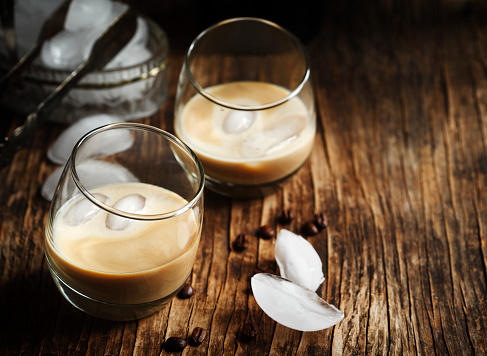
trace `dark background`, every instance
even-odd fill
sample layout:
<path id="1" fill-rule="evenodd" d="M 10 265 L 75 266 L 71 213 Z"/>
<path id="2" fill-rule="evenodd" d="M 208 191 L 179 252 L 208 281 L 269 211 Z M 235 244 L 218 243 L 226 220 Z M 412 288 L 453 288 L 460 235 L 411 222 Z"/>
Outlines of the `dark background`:
<path id="1" fill-rule="evenodd" d="M 367 31 L 378 28 L 385 31 L 391 28 L 397 28 L 413 26 L 428 26 L 447 21 L 453 21 L 475 15 L 486 16 L 487 1 L 481 0 L 374 0 L 370 1 L 358 0 L 301 0 L 292 2 L 288 1 L 261 1 L 257 0 L 241 1 L 213 0 L 208 1 L 188 0 L 168 1 L 146 0 L 123 0 L 142 13 L 156 21 L 167 33 L 173 50 L 185 50 L 196 36 L 207 27 L 222 20 L 234 17 L 258 17 L 273 21 L 294 33 L 306 44 L 313 39 L 323 26 L 324 21 L 332 21 L 362 31 Z"/>

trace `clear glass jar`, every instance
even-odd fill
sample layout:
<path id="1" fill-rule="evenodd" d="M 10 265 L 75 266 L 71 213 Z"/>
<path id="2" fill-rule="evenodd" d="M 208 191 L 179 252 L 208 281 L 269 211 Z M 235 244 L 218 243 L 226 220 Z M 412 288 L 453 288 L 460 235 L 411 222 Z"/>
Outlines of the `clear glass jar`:
<path id="1" fill-rule="evenodd" d="M 64 123 L 72 123 L 85 116 L 97 114 L 101 112 L 121 117 L 125 120 L 136 119 L 152 115 L 167 101 L 168 91 L 167 62 L 169 50 L 169 43 L 165 32 L 152 20 L 144 18 L 148 25 L 149 35 L 147 47 L 151 51 L 152 55 L 150 59 L 140 64 L 124 68 L 110 69 L 87 74 L 74 89 L 69 92 L 60 105 L 48 118 L 49 121 Z M 2 103 L 14 111 L 24 115 L 33 111 L 39 102 L 43 100 L 60 83 L 72 72 L 65 70 L 58 70 L 45 68 L 36 61 L 31 65 L 22 82 L 10 89 L 2 99 Z"/>

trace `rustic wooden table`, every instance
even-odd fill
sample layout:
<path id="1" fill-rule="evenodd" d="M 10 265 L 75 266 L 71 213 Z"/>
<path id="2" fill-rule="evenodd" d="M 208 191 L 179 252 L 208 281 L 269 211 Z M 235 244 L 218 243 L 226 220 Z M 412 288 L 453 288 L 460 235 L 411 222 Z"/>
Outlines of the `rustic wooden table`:
<path id="1" fill-rule="evenodd" d="M 209 331 L 202 345 L 186 347 L 183 354 L 316 355 L 396 354 L 487 355 L 487 21 L 487 13 L 480 2 L 451 2 L 451 7 L 434 8 L 441 2 L 431 2 L 426 12 L 419 0 L 382 6 L 371 12 L 357 1 L 352 20 L 343 14 L 351 12 L 337 6 L 334 12 L 328 12 L 317 33 L 306 41 L 311 59 L 319 125 L 314 149 L 306 165 L 274 194 L 261 199 L 247 200 L 228 199 L 207 191 L 204 229 L 191 281 L 196 293 L 189 299 L 175 299 L 156 314 L 142 320 L 130 322 L 110 322 L 87 316 L 66 302 L 55 287 L 44 260 L 44 223 L 49 204 L 39 194 L 40 187 L 55 167 L 46 159 L 46 150 L 64 127 L 52 124 L 43 128 L 0 174 L 0 355 L 151 355 L 166 354 L 164 343 L 169 336 L 188 337 L 197 325 Z M 298 332 L 277 324 L 260 310 L 250 291 L 249 279 L 257 269 L 277 271 L 273 249 L 274 241 L 257 239 L 255 229 L 265 223 L 281 229 L 275 219 L 283 209 L 292 209 L 296 217 L 287 228 L 296 232 L 319 211 L 328 216 L 329 228 L 308 239 L 321 256 L 326 280 L 318 293 L 345 313 L 345 318 L 333 328 L 317 332 Z M 158 113 L 141 121 L 171 130 L 175 90 L 183 52 L 174 45 L 170 60 L 170 98 Z M 242 326 L 252 319 L 258 327 L 258 336 L 250 341 L 242 338 Z M 250 237 L 247 251 L 233 251 L 232 242 L 240 232 Z M 19 121 L 2 111 L 1 135 L 11 130 Z"/>

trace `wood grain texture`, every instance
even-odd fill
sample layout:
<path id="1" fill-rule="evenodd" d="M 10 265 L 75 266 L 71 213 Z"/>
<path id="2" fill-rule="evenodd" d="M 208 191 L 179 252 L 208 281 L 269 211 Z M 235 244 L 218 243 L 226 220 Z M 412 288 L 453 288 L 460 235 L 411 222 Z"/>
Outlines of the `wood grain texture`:
<path id="1" fill-rule="evenodd" d="M 188 300 L 174 299 L 157 313 L 140 321 L 118 323 L 92 318 L 68 305 L 54 286 L 43 255 L 44 222 L 49 204 L 40 197 L 39 188 L 55 167 L 46 159 L 45 152 L 63 127 L 52 124 L 44 127 L 0 174 L 0 355 L 165 355 L 164 342 L 169 336 L 189 337 L 196 326 L 209 330 L 201 346 L 188 345 L 183 355 L 487 355 L 487 24 L 487 12 L 480 2 L 415 1 L 407 2 L 376 1 L 374 9 L 356 1 L 348 1 L 348 8 L 338 4 L 329 8 L 318 33 L 306 43 L 310 54 L 319 126 L 313 151 L 307 163 L 274 194 L 261 199 L 247 200 L 228 199 L 206 191 L 203 233 L 191 280 L 196 294 Z M 323 298 L 345 312 L 345 319 L 330 330 L 302 333 L 275 323 L 257 305 L 250 290 L 250 279 L 256 269 L 277 273 L 273 240 L 258 239 L 254 233 L 261 224 L 297 231 L 319 211 L 328 216 L 329 228 L 308 239 L 320 254 L 326 279 L 318 291 Z M 170 58 L 170 97 L 158 113 L 141 121 L 171 131 L 176 87 L 183 56 L 177 45 Z M 242 335 L 243 325 L 251 320 L 259 327 L 256 339 L 248 341 Z M 290 225 L 282 226 L 276 219 L 283 209 L 292 209 L 296 216 Z M 241 252 L 234 250 L 231 243 L 243 232 L 248 238 L 248 248 Z M 12 123 L 1 122 L 2 135 L 13 129 Z M 173 40 L 181 29 L 175 26 L 169 34 Z"/>

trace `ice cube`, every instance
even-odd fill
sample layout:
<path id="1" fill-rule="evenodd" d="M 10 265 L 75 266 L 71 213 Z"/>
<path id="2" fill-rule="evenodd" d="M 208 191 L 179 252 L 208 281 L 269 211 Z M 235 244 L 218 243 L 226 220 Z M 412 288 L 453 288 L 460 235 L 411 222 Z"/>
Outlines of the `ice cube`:
<path id="1" fill-rule="evenodd" d="M 139 194 L 131 194 L 124 197 L 117 201 L 113 207 L 118 210 L 129 213 L 136 213 L 141 211 L 145 206 L 146 198 Z M 120 231 L 124 230 L 130 226 L 133 220 L 109 213 L 106 222 L 106 227 L 112 230 Z"/>
<path id="2" fill-rule="evenodd" d="M 265 273 L 255 274 L 251 279 L 251 286 L 253 294 L 257 303 L 264 312 L 275 321 L 289 328 L 301 331 L 315 331 L 328 328 L 336 324 L 344 318 L 344 313 L 322 299 L 314 292 L 306 288 L 304 288 L 284 278 Z"/>
<path id="3" fill-rule="evenodd" d="M 226 116 L 223 123 L 223 131 L 228 134 L 239 134 L 244 132 L 248 130 L 252 125 L 255 120 L 257 114 L 253 111 L 247 111 L 231 110 Z"/>
<path id="4" fill-rule="evenodd" d="M 68 159 L 74 146 L 80 138 L 90 131 L 98 127 L 105 125 L 123 121 L 120 117 L 104 114 L 99 114 L 82 118 L 71 125 L 58 136 L 51 147 L 49 149 L 47 153 L 48 158 L 53 162 L 59 164 L 64 164 Z M 109 148 L 113 149 L 113 153 L 122 149 L 126 149 L 127 144 L 132 142 L 132 138 L 129 133 L 124 130 L 122 136 L 124 136 L 113 142 L 100 142 L 107 148 L 102 151 L 108 154 L 107 149 Z"/>
<path id="5" fill-rule="evenodd" d="M 50 174 L 44 183 L 41 189 L 41 196 L 48 201 L 51 201 L 53 197 L 56 188 L 58 184 L 60 178 L 64 169 L 64 167 L 59 167 Z"/>
<path id="6" fill-rule="evenodd" d="M 264 135 L 273 142 L 272 146 L 269 151 L 273 151 L 277 150 L 286 145 L 290 142 L 296 139 L 304 129 L 306 125 L 307 120 L 307 116 L 290 113 L 283 117 L 279 123 L 273 127 L 268 129 L 263 132 Z"/>
<path id="7" fill-rule="evenodd" d="M 102 208 L 100 208 L 87 198 L 83 196 L 82 198 L 81 198 L 68 209 L 64 215 L 64 220 L 68 225 L 73 226 L 78 226 L 90 220 L 99 214 Z M 109 204 L 109 199 L 105 194 L 94 193 L 93 196 L 95 199 L 105 204 Z"/>
<path id="8" fill-rule="evenodd" d="M 82 152 L 86 157 L 95 157 L 108 156 L 113 154 L 122 152 L 130 148 L 133 144 L 134 140 L 129 129 L 119 129 L 115 130 L 108 130 L 99 135 L 94 135 L 91 139 L 90 145 Z"/>
<path id="9" fill-rule="evenodd" d="M 135 34 L 123 49 L 117 54 L 114 57 L 106 66 L 106 68 L 121 68 L 136 65 L 144 62 L 151 58 L 152 54 L 150 50 L 147 47 L 149 35 L 149 29 L 146 21 L 139 16 L 137 19 L 137 28 Z"/>
<path id="10" fill-rule="evenodd" d="M 152 57 L 152 52 L 144 46 L 137 46 L 127 47 L 123 49 L 115 56 L 113 60 L 108 63 L 105 68 L 106 69 L 125 68 L 133 66 L 138 65 L 147 61 Z M 130 94 L 138 92 L 132 92 L 126 96 L 130 98 Z"/>
<path id="11" fill-rule="evenodd" d="M 87 189 L 93 188 L 109 184 L 133 182 L 137 182 L 139 181 L 129 170 L 122 166 L 117 164 L 103 161 L 92 160 L 88 160 L 77 166 L 77 172 L 81 182 Z"/>
<path id="12" fill-rule="evenodd" d="M 260 132 L 255 134 L 247 136 L 240 144 L 239 151 L 241 157 L 246 158 L 258 158 L 264 156 L 273 146 L 274 142 L 267 137 L 263 132 Z"/>
<path id="13" fill-rule="evenodd" d="M 275 258 L 279 268 L 281 276 L 293 282 L 311 290 L 315 292 L 324 280 L 322 268 L 322 262 L 317 252 L 309 242 L 301 236 L 285 229 L 281 229 L 276 237 L 275 250 Z"/>
<path id="14" fill-rule="evenodd" d="M 127 47 L 131 47 L 138 48 L 138 47 L 147 45 L 149 38 L 149 27 L 147 23 L 143 18 L 139 17 L 137 17 L 137 26 L 136 31 L 132 39 L 128 42 Z"/>
<path id="15" fill-rule="evenodd" d="M 121 11 L 127 7 L 128 5 L 117 2 L 112 2 L 111 10 L 109 16 L 103 15 L 96 20 L 97 26 L 86 26 L 86 29 L 73 31 L 65 29 L 54 36 L 43 44 L 40 57 L 43 64 L 47 67 L 55 69 L 73 70 L 81 63 L 89 58 L 93 46 L 96 39 Z M 82 26 L 88 15 L 85 12 L 84 18 L 79 20 L 69 19 L 73 23 L 67 28 L 76 28 Z M 91 2 L 96 3 L 94 0 L 85 0 L 91 4 Z M 72 14 L 74 19 L 75 13 Z M 101 7 L 106 6 L 102 4 Z M 85 10 L 89 12 L 92 10 Z"/>
<path id="16" fill-rule="evenodd" d="M 302 115 L 298 115 L 290 113 L 284 116 L 278 123 L 273 126 L 255 134 L 250 135 L 243 140 L 240 145 L 239 150 L 241 157 L 246 158 L 258 158 L 270 153 L 277 151 L 296 139 L 305 128 L 307 118 Z"/>
<path id="17" fill-rule="evenodd" d="M 89 30 L 95 28 L 101 28 L 108 25 L 112 18 L 113 4 L 111 0 L 72 0 L 65 21 L 64 28 L 68 31 L 75 32 Z"/>
<path id="18" fill-rule="evenodd" d="M 61 31 L 45 42 L 42 47 L 40 55 L 43 64 L 48 68 L 66 70 L 71 70 L 75 68 L 85 60 L 87 59 L 85 48 L 89 47 L 91 50 L 92 43 L 97 34 L 92 31 L 75 32 Z"/>

